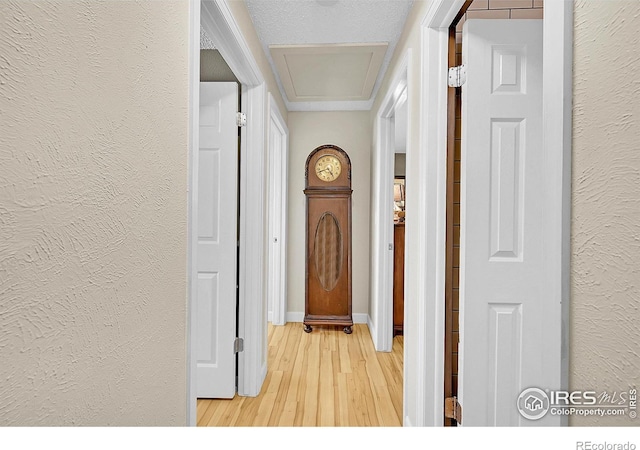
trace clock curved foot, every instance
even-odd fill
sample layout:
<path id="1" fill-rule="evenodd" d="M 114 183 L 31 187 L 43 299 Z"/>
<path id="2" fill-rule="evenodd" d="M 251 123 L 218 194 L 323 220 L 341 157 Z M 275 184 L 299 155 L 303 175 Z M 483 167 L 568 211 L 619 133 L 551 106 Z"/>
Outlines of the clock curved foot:
<path id="1" fill-rule="evenodd" d="M 345 326 L 343 330 L 345 334 L 352 334 L 352 327 L 350 326 Z"/>
<path id="2" fill-rule="evenodd" d="M 310 325 L 304 324 L 304 332 L 309 333 L 312 331 L 312 327 Z"/>

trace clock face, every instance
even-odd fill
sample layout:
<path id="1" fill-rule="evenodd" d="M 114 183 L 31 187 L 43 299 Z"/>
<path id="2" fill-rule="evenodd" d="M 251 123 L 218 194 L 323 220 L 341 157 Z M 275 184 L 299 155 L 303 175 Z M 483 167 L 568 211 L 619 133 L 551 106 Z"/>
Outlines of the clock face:
<path id="1" fill-rule="evenodd" d="M 323 156 L 318 159 L 315 165 L 315 170 L 316 174 L 320 180 L 327 182 L 331 182 L 338 178 L 341 172 L 342 167 L 339 159 L 336 156 L 328 154 Z"/>

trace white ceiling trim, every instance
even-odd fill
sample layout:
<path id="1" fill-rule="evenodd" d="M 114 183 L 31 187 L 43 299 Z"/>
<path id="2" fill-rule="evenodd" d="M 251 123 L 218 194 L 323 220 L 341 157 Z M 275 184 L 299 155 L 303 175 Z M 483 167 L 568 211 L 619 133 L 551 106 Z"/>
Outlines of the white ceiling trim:
<path id="1" fill-rule="evenodd" d="M 318 101 L 310 102 L 290 102 L 285 98 L 285 103 L 288 111 L 297 112 L 315 112 L 338 111 L 370 111 L 375 100 L 375 97 L 367 101 L 330 101 L 316 102 Z"/>

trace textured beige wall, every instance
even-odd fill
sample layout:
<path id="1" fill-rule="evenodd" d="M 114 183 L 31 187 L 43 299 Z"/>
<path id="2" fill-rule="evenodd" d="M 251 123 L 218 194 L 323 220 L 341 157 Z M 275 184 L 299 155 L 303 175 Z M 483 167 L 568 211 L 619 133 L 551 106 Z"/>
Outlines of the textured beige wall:
<path id="1" fill-rule="evenodd" d="M 305 313 L 305 236 L 306 199 L 303 192 L 305 184 L 304 173 L 306 160 L 309 154 L 320 145 L 331 144 L 336 145 L 346 151 L 350 158 L 352 166 L 352 280 L 353 286 L 352 310 L 354 314 L 366 314 L 368 310 L 369 283 L 370 156 L 372 132 L 369 111 L 360 112 L 290 112 L 288 124 L 290 135 L 288 218 L 288 312 Z"/>
<path id="2" fill-rule="evenodd" d="M 578 0 L 575 5 L 574 73 L 573 185 L 570 340 L 570 388 L 610 392 L 627 390 L 631 384 L 640 387 L 640 105 L 640 85 L 638 78 L 640 67 L 640 2 Z M 571 418 L 572 425 L 640 425 L 640 419 L 631 422 L 626 416 L 619 418 Z"/>
<path id="3" fill-rule="evenodd" d="M 0 425 L 185 425 L 186 416 L 186 250 L 188 123 L 188 3 L 184 1 L 117 1 L 69 0 L 49 1 L 4 0 L 0 4 L 0 378 Z"/>

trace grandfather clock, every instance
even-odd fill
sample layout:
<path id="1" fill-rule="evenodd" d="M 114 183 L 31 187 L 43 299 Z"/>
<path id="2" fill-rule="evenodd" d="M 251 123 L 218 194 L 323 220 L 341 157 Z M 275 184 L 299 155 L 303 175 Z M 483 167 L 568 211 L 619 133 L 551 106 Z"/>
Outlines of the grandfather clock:
<path id="1" fill-rule="evenodd" d="M 342 326 L 345 333 L 351 334 L 353 322 L 352 317 L 351 241 L 351 164 L 347 153 L 339 147 L 332 145 L 324 145 L 313 150 L 307 159 L 305 168 L 306 224 L 306 282 L 304 332 L 312 332 L 312 325 L 331 325 Z"/>

